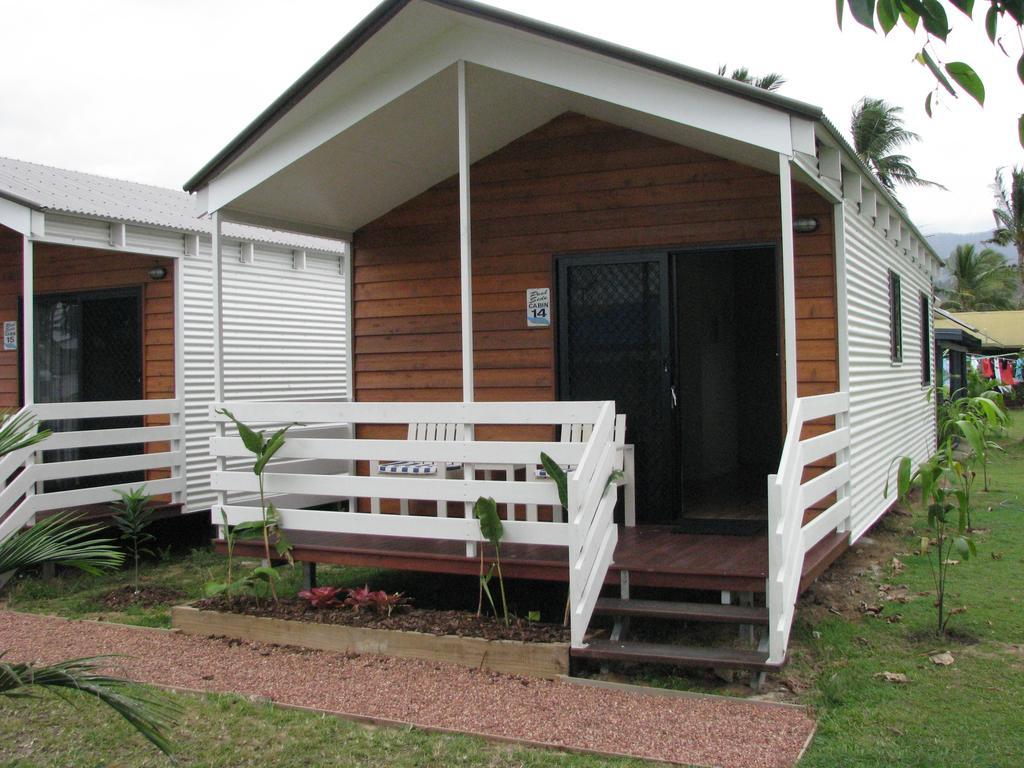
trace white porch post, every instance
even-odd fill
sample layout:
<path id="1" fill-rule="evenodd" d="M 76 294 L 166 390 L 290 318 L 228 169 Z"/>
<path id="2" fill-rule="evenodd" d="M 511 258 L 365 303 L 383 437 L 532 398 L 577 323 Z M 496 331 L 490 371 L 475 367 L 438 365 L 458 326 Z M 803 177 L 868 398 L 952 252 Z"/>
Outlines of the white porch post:
<path id="1" fill-rule="evenodd" d="M 458 118 L 460 235 L 461 319 L 463 381 L 463 402 L 470 402 L 474 401 L 473 308 L 472 303 L 471 224 L 470 201 L 470 170 L 468 136 L 467 91 L 465 60 L 459 60 L 457 65 L 458 77 Z"/>
<path id="2" fill-rule="evenodd" d="M 184 360 L 184 277 L 186 253 L 184 251 L 181 256 L 175 260 L 174 267 L 174 376 L 174 396 L 177 402 L 177 409 L 170 414 L 170 426 L 175 427 L 176 437 L 171 444 L 173 451 L 179 453 L 183 458 L 172 466 L 171 476 L 181 478 L 182 490 L 173 494 L 172 501 L 183 505 L 182 512 L 187 511 L 183 508 L 187 502 L 185 423 Z"/>
<path id="3" fill-rule="evenodd" d="M 845 392 L 850 391 L 849 331 L 849 308 L 848 303 L 845 220 L 845 203 L 841 201 L 833 205 L 834 255 L 836 277 L 837 341 L 838 367 L 838 390 Z M 840 429 L 849 427 L 849 411 L 835 415 L 835 428 Z M 850 455 L 849 444 L 835 456 L 837 464 L 849 463 Z M 850 485 L 846 482 L 837 491 L 837 500 L 841 501 L 849 496 Z M 852 528 L 852 518 L 848 517 L 837 526 L 838 532 L 850 532 Z"/>
<path id="4" fill-rule="evenodd" d="M 779 161 L 782 263 L 785 363 L 787 422 L 793 411 L 797 395 L 796 305 L 792 192 L 790 156 L 779 154 Z"/>
<path id="5" fill-rule="evenodd" d="M 223 280 L 221 243 L 222 225 L 220 213 L 216 211 L 212 212 L 211 248 L 211 285 L 212 291 L 214 382 L 213 400 L 217 403 L 224 403 L 224 397 L 223 310 Z M 225 437 L 225 423 L 217 419 L 215 423 L 215 437 Z M 216 458 L 216 471 L 223 472 L 226 466 L 225 458 L 218 454 Z M 225 536 L 226 532 L 222 526 L 219 514 L 215 514 L 212 523 L 217 526 L 221 537 Z M 217 505 L 227 505 L 227 493 L 224 491 L 217 491 Z"/>
<path id="6" fill-rule="evenodd" d="M 466 64 L 461 58 L 457 63 L 458 93 L 459 190 L 460 236 L 461 320 L 463 391 L 463 401 L 468 403 L 474 400 L 473 310 L 472 299 L 472 264 L 470 190 L 470 171 L 467 99 Z M 466 463 L 463 469 L 465 479 L 475 479 L 474 465 Z M 464 424 L 465 440 L 474 440 L 474 424 Z M 476 542 L 466 542 L 466 557 L 476 557 Z M 472 519 L 473 505 L 467 502 L 464 506 L 464 516 Z"/>
<path id="7" fill-rule="evenodd" d="M 35 349 L 34 330 L 34 259 L 33 242 L 26 234 L 23 238 L 23 255 L 22 316 L 23 398 L 23 406 L 29 406 L 34 404 L 34 388 L 35 376 L 34 353 Z"/>

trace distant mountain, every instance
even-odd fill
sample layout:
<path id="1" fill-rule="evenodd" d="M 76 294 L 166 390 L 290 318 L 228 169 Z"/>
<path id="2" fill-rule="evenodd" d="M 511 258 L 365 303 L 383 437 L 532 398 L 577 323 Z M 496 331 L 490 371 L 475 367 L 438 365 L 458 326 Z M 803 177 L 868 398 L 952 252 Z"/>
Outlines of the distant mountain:
<path id="1" fill-rule="evenodd" d="M 926 236 L 928 241 L 944 261 L 959 244 L 972 244 L 979 248 L 991 248 L 1002 254 L 1008 263 L 1015 264 L 1017 259 L 1016 252 L 1012 246 L 1000 246 L 983 242 L 992 237 L 992 230 L 973 233 L 938 233 Z"/>

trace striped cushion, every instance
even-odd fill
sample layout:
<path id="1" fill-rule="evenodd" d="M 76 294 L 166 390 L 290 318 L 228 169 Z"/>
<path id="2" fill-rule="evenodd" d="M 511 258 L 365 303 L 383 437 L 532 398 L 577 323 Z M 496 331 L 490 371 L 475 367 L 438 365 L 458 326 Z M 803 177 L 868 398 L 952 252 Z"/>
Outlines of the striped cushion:
<path id="1" fill-rule="evenodd" d="M 437 474 L 437 466 L 432 463 L 427 463 L 411 461 L 399 461 L 380 464 L 379 469 L 380 473 L 397 474 L 432 475 Z M 461 468 L 461 464 L 455 463 L 445 465 L 447 470 L 456 470 Z"/>
<path id="2" fill-rule="evenodd" d="M 537 468 L 535 471 L 535 478 L 540 479 L 549 479 L 549 475 L 545 469 L 541 468 Z M 567 473 L 570 473 L 576 468 L 572 466 L 568 466 L 570 467 L 564 468 Z"/>

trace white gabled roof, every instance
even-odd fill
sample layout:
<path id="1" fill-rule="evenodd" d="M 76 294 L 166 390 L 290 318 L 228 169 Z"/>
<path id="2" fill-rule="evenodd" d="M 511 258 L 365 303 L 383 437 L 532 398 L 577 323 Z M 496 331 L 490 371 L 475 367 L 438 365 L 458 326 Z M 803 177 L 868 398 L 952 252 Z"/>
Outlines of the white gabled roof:
<path id="1" fill-rule="evenodd" d="M 0 196 L 33 209 L 149 226 L 186 233 L 210 234 L 213 224 L 209 217 L 197 217 L 191 195 L 176 190 L 82 172 L 63 169 L 11 158 L 0 157 Z M 222 228 L 225 235 L 236 239 L 268 243 L 297 248 L 341 253 L 345 248 L 340 241 L 233 223 L 224 223 Z"/>

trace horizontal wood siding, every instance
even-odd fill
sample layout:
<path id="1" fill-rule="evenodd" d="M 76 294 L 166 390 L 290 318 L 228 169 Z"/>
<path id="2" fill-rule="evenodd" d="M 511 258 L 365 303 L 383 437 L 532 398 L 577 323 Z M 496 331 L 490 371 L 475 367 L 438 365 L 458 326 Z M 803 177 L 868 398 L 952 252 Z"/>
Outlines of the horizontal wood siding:
<path id="1" fill-rule="evenodd" d="M 477 400 L 553 400 L 556 395 L 554 329 L 527 329 L 525 318 L 525 289 L 553 286 L 554 256 L 563 253 L 687 246 L 778 242 L 780 218 L 778 176 L 646 135 L 578 115 L 567 113 L 474 164 L 471 171 L 473 259 L 475 382 Z M 451 401 L 461 399 L 458 178 L 452 177 L 358 230 L 354 236 L 353 304 L 355 393 L 359 401 Z M 816 234 L 796 236 L 799 393 L 804 395 L 837 389 L 835 283 L 831 206 L 807 188 L 795 188 L 795 215 L 817 215 L 822 225 Z M 399 427 L 364 428 L 360 434 L 401 437 Z"/>

